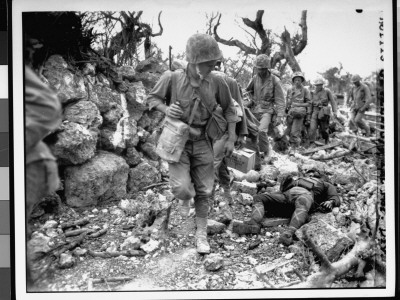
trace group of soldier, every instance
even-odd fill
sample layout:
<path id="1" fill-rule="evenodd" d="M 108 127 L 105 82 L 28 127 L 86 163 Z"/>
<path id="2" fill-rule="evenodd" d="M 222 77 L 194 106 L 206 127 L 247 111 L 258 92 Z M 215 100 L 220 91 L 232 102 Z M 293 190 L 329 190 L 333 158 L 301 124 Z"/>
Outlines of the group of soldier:
<path id="1" fill-rule="evenodd" d="M 181 216 L 185 219 L 189 214 L 191 202 L 195 211 L 196 231 L 195 240 L 197 251 L 203 254 L 211 252 L 207 239 L 207 220 L 212 210 L 216 187 L 218 181 L 229 209 L 233 201 L 230 189 L 230 177 L 226 162 L 226 158 L 232 155 L 235 145 L 245 145 L 256 152 L 256 161 L 255 170 L 260 169 L 263 158 L 269 155 L 271 147 L 269 137 L 274 140 L 278 134 L 277 127 L 286 123 L 286 131 L 277 138 L 287 137 L 292 150 L 299 147 L 306 127 L 308 139 L 312 142 L 316 141 L 317 129 L 327 144 L 329 140 L 328 128 L 330 116 L 336 117 L 337 107 L 335 99 L 331 91 L 323 86 L 324 82 L 321 78 L 314 81 L 315 89 L 312 93 L 304 86 L 305 78 L 301 72 L 295 72 L 292 77 L 293 84 L 285 94 L 280 79 L 271 68 L 269 57 L 264 54 L 258 55 L 255 60 L 256 72 L 244 92 L 235 80 L 220 70 L 222 55 L 217 42 L 208 34 L 195 34 L 189 38 L 186 47 L 186 62 L 174 61 L 171 70 L 164 73 L 147 98 L 149 108 L 164 112 L 167 116 L 187 122 L 196 98 L 201 100 L 191 124 L 201 135 L 189 136 L 179 162 L 169 163 L 170 184 L 172 192 L 179 203 L 178 210 Z M 263 218 L 269 215 L 291 215 L 290 224 L 280 238 L 280 242 L 286 245 L 291 245 L 294 232 L 306 222 L 310 210 L 324 208 L 328 210 L 340 205 L 340 197 L 332 184 L 325 180 L 309 174 L 306 178 L 288 177 L 282 180 L 280 192 L 254 195 L 252 218 L 241 223 L 237 232 L 241 234 L 255 233 L 259 232 Z M 207 136 L 207 125 L 213 114 L 205 106 L 209 102 L 222 109 L 222 113 L 228 124 L 226 133 L 220 139 L 212 140 Z M 172 74 L 177 73 L 176 91 L 178 102 L 171 96 Z M 247 102 L 244 96 L 247 92 L 251 97 Z M 353 76 L 355 86 L 357 77 Z M 353 123 L 359 126 L 358 120 Z M 356 93 L 356 97 L 362 97 Z"/>
<path id="2" fill-rule="evenodd" d="M 179 203 L 179 214 L 185 218 L 189 215 L 190 203 L 194 204 L 196 228 L 195 241 L 197 251 L 202 254 L 210 253 L 210 247 L 207 240 L 207 225 L 217 181 L 224 192 L 224 197 L 229 207 L 233 200 L 230 191 L 230 177 L 226 162 L 226 158 L 232 155 L 235 145 L 243 145 L 256 151 L 256 170 L 261 167 L 262 158 L 269 154 L 270 148 L 269 136 L 273 139 L 278 135 L 278 127 L 285 122 L 287 126 L 284 136 L 288 136 L 292 148 L 299 147 L 306 127 L 309 141 L 315 141 L 318 127 L 321 136 L 327 144 L 329 138 L 327 127 L 331 116 L 336 117 L 337 107 L 334 97 L 329 89 L 323 87 L 323 79 L 314 80 L 315 91 L 311 92 L 304 86 L 305 76 L 300 72 L 295 72 L 292 77 L 293 86 L 285 94 L 279 77 L 271 69 L 269 56 L 262 54 L 257 56 L 255 60 L 256 73 L 245 90 L 251 95 L 251 101 L 245 101 L 242 90 L 235 80 L 219 70 L 222 59 L 222 53 L 215 39 L 206 34 L 194 34 L 187 40 L 186 51 L 187 64 L 172 63 L 173 68 L 163 74 L 148 96 L 147 101 L 150 110 L 154 108 L 169 117 L 179 119 L 193 127 L 178 162 L 169 163 L 169 177 L 171 190 Z M 55 190 L 57 175 L 55 159 L 42 141 L 48 132 L 57 127 L 60 121 L 61 107 L 50 90 L 27 68 L 26 75 L 26 91 L 25 95 L 26 115 L 27 189 L 29 190 L 27 202 L 27 224 L 34 204 L 45 194 Z M 306 222 L 309 211 L 318 208 L 330 209 L 340 205 L 340 197 L 332 184 L 311 174 L 303 178 L 288 177 L 281 181 L 280 192 L 254 195 L 252 218 L 243 222 L 239 231 L 244 234 L 259 232 L 263 217 L 270 215 L 291 215 L 290 223 L 279 239 L 285 245 L 291 245 L 294 232 Z M 360 76 L 356 75 L 352 79 L 355 86 L 351 94 L 354 104 L 351 113 L 350 127 L 354 132 L 360 127 L 369 136 L 369 128 L 362 119 L 371 99 L 369 89 L 361 81 Z M 221 111 L 227 124 L 226 133 L 220 138 L 211 141 L 207 133 L 208 124 L 217 108 Z M 52 178 L 51 184 L 47 182 L 42 184 L 40 178 Z M 28 283 L 32 281 L 28 264 Z M 27 230 L 27 240 L 31 236 Z M 211 105 L 215 110 L 209 111 Z"/>

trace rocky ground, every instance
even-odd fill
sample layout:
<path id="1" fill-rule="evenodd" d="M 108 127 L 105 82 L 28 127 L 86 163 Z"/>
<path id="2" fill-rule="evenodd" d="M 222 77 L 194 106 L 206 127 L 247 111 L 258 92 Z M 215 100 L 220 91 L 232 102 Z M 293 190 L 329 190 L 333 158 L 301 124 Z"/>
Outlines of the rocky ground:
<path id="1" fill-rule="evenodd" d="M 30 243 L 34 249 L 36 273 L 39 277 L 33 290 L 38 291 L 90 291 L 151 290 L 219 290 L 285 288 L 298 283 L 319 270 L 320 263 L 314 254 L 301 239 L 301 232 L 295 234 L 300 237 L 290 248 L 277 243 L 280 233 L 284 230 L 287 220 L 279 220 L 270 227 L 264 227 L 259 234 L 242 235 L 232 232 L 232 227 L 215 221 L 224 221 L 220 215 L 223 199 L 222 189 L 217 191 L 216 201 L 210 217 L 208 238 L 211 248 L 211 255 L 197 255 L 194 243 L 195 224 L 193 215 L 183 220 L 177 213 L 176 204 L 166 184 L 156 186 L 138 195 L 136 199 L 120 199 L 85 208 L 72 208 L 61 203 L 57 213 L 45 213 L 34 219 L 31 224 L 34 232 Z M 234 221 L 248 219 L 252 210 L 251 195 L 257 192 L 255 182 L 262 179 L 272 181 L 269 191 L 276 190 L 279 177 L 293 167 L 296 172 L 304 172 L 309 168 L 320 169 L 336 181 L 338 189 L 343 195 L 342 206 L 327 214 L 315 213 L 309 224 L 319 247 L 327 252 L 341 236 L 352 233 L 363 222 L 376 224 L 375 204 L 384 192 L 384 186 L 375 180 L 376 162 L 372 158 L 355 157 L 350 162 L 342 157 L 332 160 L 329 164 L 318 162 L 298 154 L 290 157 L 273 153 L 272 159 L 265 163 L 258 176 L 251 178 L 233 171 L 233 197 L 232 212 Z M 369 280 L 367 275 L 355 279 L 353 270 L 335 281 L 331 287 L 348 287 L 385 286 L 384 279 Z M 378 237 L 380 244 L 380 258 L 385 261 L 385 229 L 383 216 L 380 221 L 380 231 Z M 338 149 L 324 151 L 331 154 Z M 380 210 L 384 212 L 384 207 L 380 201 Z"/>

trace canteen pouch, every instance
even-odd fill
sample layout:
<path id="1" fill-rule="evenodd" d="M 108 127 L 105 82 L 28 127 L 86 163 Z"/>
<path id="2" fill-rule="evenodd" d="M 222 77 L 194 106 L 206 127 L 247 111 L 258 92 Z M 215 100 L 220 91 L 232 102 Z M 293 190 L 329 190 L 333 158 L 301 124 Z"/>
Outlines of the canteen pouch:
<path id="1" fill-rule="evenodd" d="M 217 105 L 216 109 L 212 112 L 211 116 L 206 125 L 206 131 L 208 138 L 212 140 L 212 141 L 220 139 L 223 136 L 227 129 L 227 122 L 223 114 L 222 108 L 218 105 Z"/>
<path id="2" fill-rule="evenodd" d="M 293 117 L 294 118 L 302 118 L 306 116 L 306 108 L 304 107 L 292 107 L 289 112 L 289 115 Z"/>
<path id="3" fill-rule="evenodd" d="M 156 148 L 156 152 L 161 158 L 169 163 L 179 162 L 182 153 L 186 143 L 189 137 L 189 130 L 190 126 L 183 122 L 178 119 L 166 117 L 164 123 L 163 130 L 159 138 L 158 143 Z"/>

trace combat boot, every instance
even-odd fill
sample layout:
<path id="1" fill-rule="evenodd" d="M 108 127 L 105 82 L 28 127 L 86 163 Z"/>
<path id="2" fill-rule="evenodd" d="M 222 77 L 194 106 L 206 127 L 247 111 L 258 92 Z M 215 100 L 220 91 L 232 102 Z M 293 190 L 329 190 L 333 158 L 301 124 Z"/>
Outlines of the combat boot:
<path id="1" fill-rule="evenodd" d="M 183 200 L 179 199 L 178 208 L 178 212 L 181 217 L 185 219 L 189 216 L 190 208 L 190 200 Z"/>
<path id="2" fill-rule="evenodd" d="M 202 254 L 206 254 L 210 253 L 210 247 L 207 241 L 207 218 L 204 218 L 196 217 L 196 228 L 197 226 L 196 233 L 196 237 L 195 235 L 196 241 L 196 249 L 198 253 Z"/>
<path id="3" fill-rule="evenodd" d="M 251 218 L 253 220 L 257 222 L 257 223 L 261 222 L 264 216 L 265 212 L 263 203 L 255 203 L 253 207 Z"/>

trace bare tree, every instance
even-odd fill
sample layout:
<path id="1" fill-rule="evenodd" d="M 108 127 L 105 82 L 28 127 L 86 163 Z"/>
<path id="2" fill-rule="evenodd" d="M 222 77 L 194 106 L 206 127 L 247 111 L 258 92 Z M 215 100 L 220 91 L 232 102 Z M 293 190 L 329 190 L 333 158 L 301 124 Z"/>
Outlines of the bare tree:
<path id="1" fill-rule="evenodd" d="M 250 46 L 238 40 L 232 38 L 228 40 L 220 37 L 218 34 L 217 30 L 221 20 L 221 14 L 219 14 L 217 23 L 214 26 L 214 36 L 217 41 L 225 45 L 237 47 L 245 53 L 254 55 L 265 54 L 271 57 L 271 67 L 274 68 L 278 65 L 281 73 L 288 64 L 293 71 L 301 71 L 301 68 L 297 61 L 296 56 L 303 51 L 307 44 L 307 10 L 302 11 L 301 18 L 299 25 L 301 29 L 301 34 L 296 33 L 292 38 L 286 27 L 279 37 L 280 41 L 275 41 L 271 31 L 272 30 L 264 29 L 262 19 L 264 14 L 264 10 L 258 10 L 254 21 L 247 18 L 242 18 L 243 23 L 254 31 L 254 34 L 244 29 L 250 36 L 252 41 Z M 257 47 L 256 39 L 259 38 L 261 41 L 261 46 Z M 272 53 L 275 45 L 278 46 L 278 50 Z"/>
<path id="2" fill-rule="evenodd" d="M 100 37 L 99 41 L 102 47 L 102 54 L 107 58 L 113 61 L 116 56 L 116 64 L 130 63 L 132 59 L 132 56 L 138 53 L 138 49 L 143 43 L 145 59 L 153 55 L 151 38 L 162 35 L 163 29 L 160 18 L 162 11 L 158 15 L 158 23 L 160 30 L 155 33 L 149 24 L 142 22 L 141 18 L 143 11 L 133 12 L 127 12 L 123 11 L 119 12 L 105 12 L 92 13 L 86 12 L 86 16 L 84 25 L 87 31 L 94 31 L 94 26 L 99 26 L 103 32 L 96 34 Z"/>

